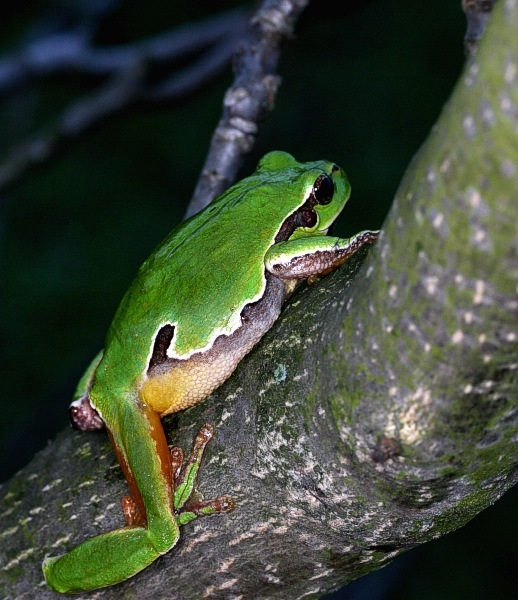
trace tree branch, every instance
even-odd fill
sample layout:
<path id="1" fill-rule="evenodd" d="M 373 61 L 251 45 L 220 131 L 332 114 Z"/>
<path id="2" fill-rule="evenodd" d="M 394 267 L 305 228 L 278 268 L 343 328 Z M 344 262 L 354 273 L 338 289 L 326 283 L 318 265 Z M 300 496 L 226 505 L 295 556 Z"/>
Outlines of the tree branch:
<path id="1" fill-rule="evenodd" d="M 146 106 L 177 101 L 195 92 L 219 75 L 227 66 L 244 29 L 245 13 L 238 9 L 198 23 L 182 27 L 130 45 L 112 48 L 94 48 L 89 35 L 84 28 L 44 37 L 0 61 L 0 93 L 5 95 L 22 85 L 34 84 L 41 77 L 57 77 L 72 73 L 100 77 L 101 83 L 94 92 L 75 101 L 42 131 L 19 143 L 0 165 L 0 192 L 17 181 L 31 168 L 48 161 L 67 143 L 90 130 L 101 121 L 131 106 Z M 165 67 L 165 74 L 156 81 L 150 81 L 150 72 L 158 66 Z M 175 72 L 177 62 L 191 56 L 195 57 L 189 66 Z"/>
<path id="2" fill-rule="evenodd" d="M 277 89 L 280 84 L 280 78 L 276 73 L 282 43 L 291 36 L 298 18 L 310 0 L 265 0 L 250 21 L 248 33 L 237 50 L 234 65 L 235 76 L 233 84 L 226 93 L 223 104 L 223 113 L 213 135 L 208 153 L 201 175 L 186 213 L 186 217 L 195 214 L 226 189 L 234 182 L 245 156 L 253 147 L 259 124 L 273 108 Z"/>
<path id="3" fill-rule="evenodd" d="M 145 63 L 149 66 L 166 65 L 194 56 L 229 37 L 235 40 L 235 32 L 242 32 L 245 15 L 244 11 L 240 9 L 225 12 L 205 20 L 185 25 L 130 44 L 113 47 L 94 47 L 92 40 L 93 36 L 91 31 L 83 27 L 77 27 L 67 31 L 43 36 L 30 43 L 0 60 L 0 94 L 5 95 L 13 93 L 21 85 L 34 84 L 36 80 L 73 73 L 104 78 L 116 78 L 122 72 L 134 69 L 136 65 Z"/>

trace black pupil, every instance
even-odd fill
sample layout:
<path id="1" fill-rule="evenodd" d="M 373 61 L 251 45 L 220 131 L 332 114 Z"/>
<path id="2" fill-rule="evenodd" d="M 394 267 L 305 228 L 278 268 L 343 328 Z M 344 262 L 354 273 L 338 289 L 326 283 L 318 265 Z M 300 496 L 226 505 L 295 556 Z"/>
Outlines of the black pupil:
<path id="1" fill-rule="evenodd" d="M 314 196 L 319 204 L 327 204 L 331 202 L 334 192 L 334 185 L 332 180 L 327 174 L 321 174 L 316 180 L 314 184 L 313 191 Z"/>

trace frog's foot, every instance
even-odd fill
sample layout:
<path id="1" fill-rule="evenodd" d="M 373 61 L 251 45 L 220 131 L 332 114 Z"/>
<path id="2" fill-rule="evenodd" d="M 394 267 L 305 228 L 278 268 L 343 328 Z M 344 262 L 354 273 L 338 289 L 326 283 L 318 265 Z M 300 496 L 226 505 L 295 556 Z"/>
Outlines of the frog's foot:
<path id="1" fill-rule="evenodd" d="M 199 431 L 194 441 L 193 449 L 183 468 L 184 456 L 183 450 L 179 447 L 172 447 L 170 451 L 173 479 L 175 517 L 178 524 L 183 525 L 193 520 L 199 516 L 208 516 L 214 514 L 231 512 L 235 506 L 232 498 L 228 496 L 222 496 L 215 499 L 203 501 L 191 501 L 198 473 L 205 448 L 214 435 L 214 430 L 213 426 L 206 424 Z M 122 509 L 127 526 L 145 526 L 145 520 L 141 514 L 135 501 L 132 496 L 128 495 L 121 498 Z"/>
<path id="2" fill-rule="evenodd" d="M 359 233 L 348 240 L 344 240 L 346 243 L 337 248 L 333 248 L 332 253 L 335 255 L 331 264 L 325 268 L 316 273 L 310 274 L 307 278 L 307 283 L 310 285 L 314 283 L 324 276 L 331 273 L 337 269 L 351 256 L 366 244 L 370 244 L 375 242 L 379 235 L 379 231 L 373 231 L 367 230 Z"/>
<path id="3" fill-rule="evenodd" d="M 198 473 L 205 448 L 214 435 L 214 427 L 206 423 L 199 431 L 196 437 L 191 454 L 182 468 L 184 457 L 183 450 L 179 447 L 171 447 L 170 452 L 173 480 L 175 517 L 178 525 L 183 525 L 193 520 L 199 516 L 207 516 L 219 513 L 227 513 L 232 511 L 235 507 L 233 499 L 228 496 L 222 496 L 215 499 L 194 502 L 192 497 Z M 139 510 L 137 504 L 131 495 L 122 497 L 122 509 L 127 526 L 145 526 L 145 520 Z"/>
<path id="4" fill-rule="evenodd" d="M 197 475 L 205 448 L 214 435 L 214 427 L 206 423 L 200 429 L 195 439 L 192 451 L 184 466 L 182 467 L 184 457 L 183 452 L 178 446 L 170 449 L 173 475 L 174 495 L 174 503 L 176 519 L 179 525 L 187 523 L 199 516 L 205 516 L 220 513 L 226 513 L 234 510 L 234 503 L 231 497 L 223 496 L 212 500 L 193 502 L 189 502 L 193 493 Z"/>

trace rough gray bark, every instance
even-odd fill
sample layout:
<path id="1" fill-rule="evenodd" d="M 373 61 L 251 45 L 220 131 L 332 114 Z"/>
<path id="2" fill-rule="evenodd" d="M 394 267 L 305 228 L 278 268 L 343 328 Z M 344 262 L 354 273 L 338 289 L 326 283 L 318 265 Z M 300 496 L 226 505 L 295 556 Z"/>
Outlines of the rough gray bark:
<path id="1" fill-rule="evenodd" d="M 201 519 L 185 527 L 178 546 L 132 580 L 88 597 L 221 598 L 293 598 L 319 595 L 383 565 L 403 551 L 457 529 L 502 495 L 518 479 L 517 356 L 517 311 L 518 83 L 518 0 L 500 0 L 478 52 L 469 63 L 452 98 L 403 181 L 381 237 L 362 266 L 362 256 L 294 297 L 279 321 L 228 382 L 200 406 L 165 420 L 171 441 L 187 448 L 202 422 L 214 423 L 217 436 L 209 448 L 198 487 L 205 497 L 231 493 L 238 507 L 229 515 Z M 43 586 L 40 566 L 43 556 L 62 553 L 83 539 L 122 524 L 118 500 L 127 490 L 105 435 L 65 431 L 3 489 L 0 557 L 0 587 L 2 598 L 56 596 Z"/>

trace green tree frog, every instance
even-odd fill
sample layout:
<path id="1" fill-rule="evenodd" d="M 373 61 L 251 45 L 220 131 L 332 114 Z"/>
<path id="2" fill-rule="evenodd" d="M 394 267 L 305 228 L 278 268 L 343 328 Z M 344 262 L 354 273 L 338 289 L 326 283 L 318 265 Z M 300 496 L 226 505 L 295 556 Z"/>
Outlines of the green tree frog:
<path id="1" fill-rule="evenodd" d="M 73 425 L 82 430 L 106 427 L 116 454 L 132 494 L 122 499 L 126 526 L 89 539 L 63 556 L 47 558 L 42 566 L 49 586 L 60 593 L 80 592 L 115 584 L 136 574 L 174 546 L 179 538 L 179 527 L 198 516 L 230 511 L 234 505 L 229 497 L 195 503 L 190 498 L 204 448 L 214 432 L 210 426 L 204 426 L 196 438 L 193 451 L 184 464 L 180 448 L 169 450 L 159 418 L 200 402 L 229 377 L 239 363 L 278 318 L 283 304 L 300 282 L 334 270 L 363 245 L 374 241 L 378 233 L 366 230 L 347 240 L 326 235 L 350 195 L 350 185 L 344 172 L 330 161 L 299 163 L 289 154 L 275 151 L 265 155 L 252 175 L 233 186 L 204 209 L 174 230 L 145 261 L 118 308 L 107 336 L 104 351 L 97 356 L 79 383 L 71 410 Z"/>

